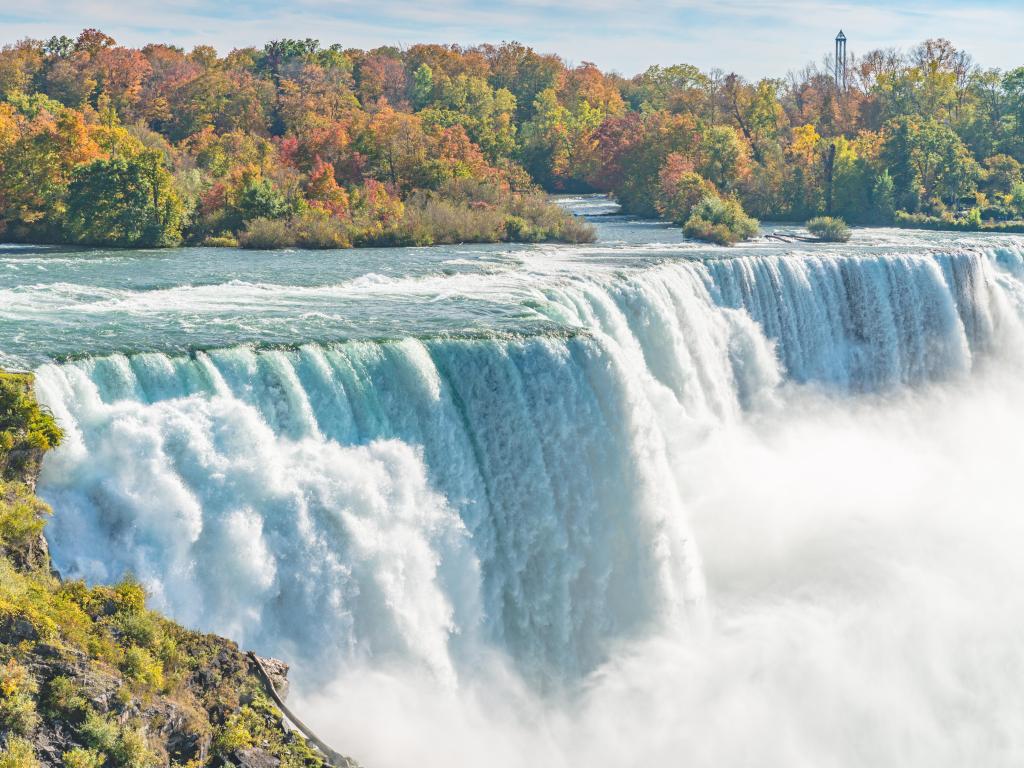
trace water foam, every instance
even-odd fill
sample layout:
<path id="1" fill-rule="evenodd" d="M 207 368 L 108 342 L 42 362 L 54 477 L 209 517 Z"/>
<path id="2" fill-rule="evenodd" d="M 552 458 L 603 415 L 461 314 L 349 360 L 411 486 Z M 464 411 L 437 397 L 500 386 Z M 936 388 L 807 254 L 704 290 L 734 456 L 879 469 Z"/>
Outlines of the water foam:
<path id="1" fill-rule="evenodd" d="M 519 291 L 502 275 L 502 293 L 525 296 L 531 310 L 574 332 L 547 336 L 316 343 L 288 350 L 241 347 L 177 356 L 150 354 L 93 358 L 39 368 L 39 392 L 68 430 L 68 442 L 47 459 L 40 490 L 60 511 L 49 530 L 57 563 L 67 574 L 106 580 L 134 571 L 171 615 L 297 662 L 296 683 L 313 720 L 378 765 L 400 765 L 428 744 L 440 762 L 461 762 L 438 740 L 463 734 L 462 753 L 480 762 L 497 739 L 517 761 L 528 755 L 545 764 L 664 762 L 683 752 L 696 764 L 744 764 L 761 754 L 780 764 L 822 764 L 842 752 L 848 765 L 899 755 L 915 764 L 957 753 L 957 737 L 939 732 L 971 683 L 996 687 L 978 701 L 1010 715 L 1022 711 L 986 662 L 965 669 L 954 656 L 983 632 L 995 633 L 998 659 L 1020 663 L 1003 641 L 1019 613 L 998 621 L 971 593 L 1006 575 L 999 559 L 976 574 L 989 535 L 964 538 L 963 558 L 941 558 L 965 534 L 954 510 L 972 498 L 965 484 L 946 494 L 931 486 L 967 461 L 964 484 L 1005 468 L 1013 447 L 1002 430 L 989 448 L 975 432 L 952 451 L 923 436 L 938 423 L 952 440 L 978 410 L 1003 401 L 1004 384 L 972 393 L 1020 354 L 1024 305 L 1019 252 L 1002 246 L 988 253 L 843 255 L 798 253 L 670 262 L 636 270 L 557 271 Z M 893 672 L 880 704 L 855 681 L 875 665 Z M 1007 533 L 1005 484 L 990 493 L 994 526 Z M 931 628 L 939 633 L 919 666 L 903 654 Z M 410 737 L 390 746 L 378 724 L 401 717 Z M 956 586 L 932 617 L 915 614 L 913 606 L 936 600 L 951 578 Z M 969 718 L 967 745 L 996 733 Z M 938 514 L 936 534 L 914 538 L 931 510 Z M 921 741 L 920 751 L 901 744 L 897 723 Z M 857 748 L 857 729 L 873 729 L 878 738 Z M 766 752 L 764 741 L 781 732 L 789 738 Z M 920 707 L 913 723 L 898 713 Z"/>

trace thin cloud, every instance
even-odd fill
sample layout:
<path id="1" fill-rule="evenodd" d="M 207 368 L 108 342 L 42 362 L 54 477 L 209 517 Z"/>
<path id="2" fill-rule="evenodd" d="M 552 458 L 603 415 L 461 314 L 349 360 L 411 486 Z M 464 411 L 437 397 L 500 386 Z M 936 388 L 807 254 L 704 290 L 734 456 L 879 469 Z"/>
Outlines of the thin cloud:
<path id="1" fill-rule="evenodd" d="M 1018 65 L 1018 41 L 1024 33 L 1024 14 L 1004 0 L 988 0 L 968 6 L 943 0 L 898 3 L 827 0 L 668 0 L 655 4 L 629 0 L 512 0 L 499 4 L 477 0 L 442 0 L 426 3 L 409 0 L 385 0 L 371 5 L 353 0 L 294 0 L 285 4 L 263 0 L 242 0 L 233 3 L 187 0 L 171 4 L 152 0 L 136 0 L 127 14 L 123 3 L 100 0 L 37 0 L 28 11 L 24 2 L 0 0 L 0 19 L 6 43 L 26 36 L 44 38 L 54 34 L 74 34 L 85 26 L 99 27 L 127 45 L 161 40 L 187 47 L 206 43 L 224 51 L 285 36 L 310 37 L 354 47 L 453 41 L 464 45 L 515 39 L 574 61 L 587 60 L 630 75 L 652 64 L 688 63 L 737 71 L 749 77 L 776 76 L 828 54 L 835 31 L 842 27 L 850 39 L 850 49 L 862 52 L 879 47 L 908 47 L 928 37 L 944 36 L 973 53 L 983 65 L 1006 68 Z"/>

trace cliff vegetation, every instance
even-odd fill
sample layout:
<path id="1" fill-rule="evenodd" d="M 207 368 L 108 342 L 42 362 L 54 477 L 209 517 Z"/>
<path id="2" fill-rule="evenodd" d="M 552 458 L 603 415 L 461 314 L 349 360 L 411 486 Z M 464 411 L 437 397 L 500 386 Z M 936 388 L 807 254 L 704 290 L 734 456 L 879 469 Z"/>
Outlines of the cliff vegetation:
<path id="1" fill-rule="evenodd" d="M 115 585 L 88 586 L 81 581 L 63 580 L 53 572 L 42 529 L 51 509 L 33 493 L 42 455 L 60 442 L 63 436 L 53 417 L 34 400 L 31 375 L 0 373 L 0 768 L 154 768 L 160 766 L 247 766 L 251 768 L 321 768 L 326 760 L 297 733 L 288 729 L 250 658 L 227 639 L 188 630 L 147 608 L 144 588 L 130 577 Z M 279 673 L 278 688 L 284 687 L 285 665 L 267 660 L 266 665 Z"/>

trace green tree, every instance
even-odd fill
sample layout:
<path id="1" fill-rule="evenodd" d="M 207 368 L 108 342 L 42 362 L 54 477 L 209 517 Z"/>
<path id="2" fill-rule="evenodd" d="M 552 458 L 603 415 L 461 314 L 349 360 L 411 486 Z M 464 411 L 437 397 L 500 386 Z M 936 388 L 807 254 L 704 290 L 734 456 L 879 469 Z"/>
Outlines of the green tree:
<path id="1" fill-rule="evenodd" d="M 943 202 L 955 204 L 963 197 L 973 192 L 980 169 L 969 153 L 957 134 L 948 126 L 933 119 L 912 124 L 909 139 L 909 161 L 915 172 L 923 199 L 928 206 Z"/>
<path id="2" fill-rule="evenodd" d="M 985 159 L 986 172 L 985 177 L 985 187 L 987 191 L 1003 194 L 1010 194 L 1012 189 L 1022 178 L 1022 165 L 1014 158 L 1004 154 L 998 154 Z"/>
<path id="3" fill-rule="evenodd" d="M 555 188 L 560 182 L 560 178 L 566 174 L 570 150 L 570 132 L 571 112 L 559 103 L 555 89 L 549 88 L 540 92 L 534 101 L 532 118 L 522 126 L 521 160 L 534 179 L 547 188 Z"/>
<path id="4" fill-rule="evenodd" d="M 871 222 L 879 224 L 891 224 L 894 218 L 896 208 L 895 201 L 895 186 L 892 177 L 887 169 L 876 177 L 871 192 Z"/>
<path id="5" fill-rule="evenodd" d="M 658 213 L 663 217 L 681 226 L 688 220 L 694 208 L 707 197 L 717 196 L 717 190 L 713 184 L 694 171 L 688 160 L 679 153 L 673 153 L 668 156 L 659 173 L 659 181 L 655 203 Z"/>
<path id="6" fill-rule="evenodd" d="M 899 209 L 916 212 L 920 204 L 920 190 L 917 183 L 915 166 L 911 163 L 911 149 L 917 121 L 906 115 L 889 121 L 886 125 L 884 131 L 885 138 L 881 154 L 881 160 L 889 175 L 893 185 L 893 194 L 895 206 Z"/>
<path id="7" fill-rule="evenodd" d="M 735 189 L 746 165 L 749 152 L 746 144 L 731 126 L 710 126 L 704 132 L 697 147 L 696 168 L 698 173 L 724 191 L 729 192 Z"/>
<path id="8" fill-rule="evenodd" d="M 856 223 L 866 222 L 870 220 L 871 187 L 874 181 L 874 175 L 868 162 L 857 154 L 854 145 L 843 137 L 838 137 L 833 144 L 836 148 L 833 160 L 832 195 L 832 212 L 846 221 Z"/>
<path id="9" fill-rule="evenodd" d="M 495 90 L 485 78 L 460 75 L 442 82 L 434 107 L 421 113 L 426 125 L 439 125 L 446 128 L 460 124 L 472 140 L 477 144 L 492 163 L 511 156 L 516 148 L 514 116 L 516 109 L 515 97 L 505 88 Z M 425 85 L 426 78 L 420 76 L 426 65 L 422 65 L 417 71 L 414 83 L 414 97 L 417 81 Z"/>
<path id="10" fill-rule="evenodd" d="M 275 219 L 285 217 L 289 212 L 286 196 L 269 179 L 262 177 L 254 177 L 246 180 L 239 190 L 234 204 L 235 214 L 239 223 L 243 223 L 257 219 Z"/>
<path id="11" fill-rule="evenodd" d="M 633 108 L 644 111 L 665 110 L 680 111 L 698 111 L 710 84 L 710 78 L 693 65 L 687 64 L 680 64 L 664 67 L 654 65 L 633 79 L 629 100 Z"/>
<path id="12" fill-rule="evenodd" d="M 432 102 L 434 95 L 434 81 L 433 72 L 430 66 L 424 63 L 419 66 L 415 72 L 413 77 L 412 92 L 412 102 L 415 109 L 422 109 Z"/>
<path id="13" fill-rule="evenodd" d="M 130 247 L 166 247 L 180 244 L 184 208 L 160 154 L 154 151 L 145 151 L 133 157 L 117 157 L 107 160 L 98 160 L 82 165 L 75 170 L 68 190 L 66 228 L 69 238 L 78 243 Z"/>
<path id="14" fill-rule="evenodd" d="M 1024 141 L 1024 66 L 1009 71 L 1004 77 L 1002 83 L 1002 88 L 1007 100 L 1007 106 L 1012 122 L 1011 128 L 1012 134 L 1018 141 Z"/>
<path id="15" fill-rule="evenodd" d="M 563 63 L 555 56 L 538 54 L 532 49 L 517 42 L 509 42 L 496 47 L 483 45 L 482 49 L 490 65 L 490 82 L 495 89 L 505 88 L 515 96 L 517 107 L 516 121 L 520 123 L 527 121 L 534 115 L 538 105 L 537 99 L 543 91 L 555 88 L 564 69 Z"/>
<path id="16" fill-rule="evenodd" d="M 1010 202 L 1011 209 L 1018 218 L 1024 218 L 1024 182 L 1019 182 L 1011 189 Z"/>
<path id="17" fill-rule="evenodd" d="M 65 199 L 72 173 L 78 164 L 94 159 L 101 151 L 90 135 L 81 114 L 58 106 L 59 116 L 54 120 L 48 109 L 17 129 L 17 120 L 11 124 L 12 130 L 6 140 L 0 138 L 0 230 L 6 229 L 5 236 L 20 240 L 45 241 L 57 238 L 65 209 Z"/>

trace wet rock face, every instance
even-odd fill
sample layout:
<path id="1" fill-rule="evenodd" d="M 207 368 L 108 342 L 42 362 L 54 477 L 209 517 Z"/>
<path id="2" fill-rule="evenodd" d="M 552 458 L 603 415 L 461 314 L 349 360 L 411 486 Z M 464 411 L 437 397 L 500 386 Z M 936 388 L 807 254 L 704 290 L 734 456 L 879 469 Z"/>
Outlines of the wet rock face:
<path id="1" fill-rule="evenodd" d="M 280 760 L 269 752 L 260 748 L 249 748 L 236 750 L 230 757 L 230 765 L 238 766 L 240 768 L 278 768 L 280 765 Z"/>
<path id="2" fill-rule="evenodd" d="M 27 475 L 22 478 L 11 479 L 0 476 L 0 515 L 5 521 L 5 535 L 0 536 L 0 555 L 10 561 L 16 570 L 24 572 L 50 569 L 50 559 L 48 545 L 42 530 L 49 508 L 34 495 L 34 475 Z"/>
<path id="3" fill-rule="evenodd" d="M 42 450 L 33 446 L 21 445 L 0 455 L 0 479 L 20 479 L 30 486 L 34 492 L 44 454 Z"/>
<path id="4" fill-rule="evenodd" d="M 29 672 L 41 700 L 52 700 L 57 682 L 63 681 L 81 695 L 84 707 L 116 723 L 132 722 L 143 725 L 149 743 L 170 759 L 182 764 L 192 760 L 206 761 L 211 753 L 211 728 L 201 726 L 206 717 L 198 707 L 163 696 L 124 697 L 125 681 L 116 671 L 97 664 L 83 653 L 38 642 L 31 650 L 22 654 L 21 662 Z M 55 768 L 65 765 L 64 755 L 74 748 L 83 746 L 82 725 L 85 712 L 53 711 L 45 707 L 40 709 L 42 716 L 28 737 L 34 747 L 38 764 L 44 768 Z M 6 643 L 18 635 L 3 635 L 0 643 Z"/>
<path id="5" fill-rule="evenodd" d="M 44 535 L 40 534 L 14 546 L 0 546 L 0 556 L 6 556 L 12 563 L 16 569 L 23 571 L 31 571 L 49 568 L 50 560 L 48 545 Z"/>
<path id="6" fill-rule="evenodd" d="M 22 617 L 16 616 L 6 616 L 0 619 L 0 643 L 15 645 L 27 641 L 35 642 L 39 639 L 38 632 L 32 623 Z"/>
<path id="7" fill-rule="evenodd" d="M 289 687 L 289 682 L 287 676 L 290 668 L 288 664 L 280 660 L 268 657 L 257 656 L 279 696 L 283 700 L 287 698 Z"/>

